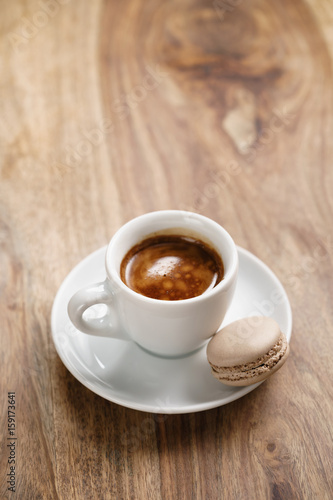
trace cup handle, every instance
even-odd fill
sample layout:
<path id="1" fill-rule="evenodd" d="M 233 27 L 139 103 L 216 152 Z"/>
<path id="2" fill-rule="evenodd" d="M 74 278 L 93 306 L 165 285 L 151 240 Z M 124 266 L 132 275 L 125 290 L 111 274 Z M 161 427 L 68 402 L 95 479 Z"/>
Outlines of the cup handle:
<path id="1" fill-rule="evenodd" d="M 87 334 L 103 337 L 118 338 L 126 338 L 121 333 L 118 323 L 117 314 L 114 305 L 114 294 L 110 289 L 106 281 L 89 285 L 81 289 L 73 295 L 68 304 L 68 314 L 70 319 L 76 328 Z M 104 316 L 96 318 L 91 318 L 87 319 L 83 317 L 85 311 L 90 307 L 99 304 L 103 304 L 107 306 L 107 310 Z M 111 305 L 112 307 L 112 316 L 111 313 Z"/>

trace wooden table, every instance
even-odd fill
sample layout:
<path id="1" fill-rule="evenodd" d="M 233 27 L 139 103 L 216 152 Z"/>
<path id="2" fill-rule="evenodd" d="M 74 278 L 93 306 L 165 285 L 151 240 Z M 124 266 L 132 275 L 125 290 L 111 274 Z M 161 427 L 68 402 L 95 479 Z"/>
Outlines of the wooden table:
<path id="1" fill-rule="evenodd" d="M 333 499 L 332 446 L 332 334 L 333 104 L 332 82 L 333 46 L 333 4 L 327 0 L 266 2 L 262 0 L 115 1 L 24 0 L 3 3 L 1 10 L 1 191 L 0 195 L 1 389 L 1 498 L 34 499 Z M 149 211 L 171 208 L 192 210 L 213 218 L 229 231 L 237 244 L 248 249 L 269 265 L 283 283 L 292 303 L 294 323 L 290 358 L 281 371 L 245 397 L 227 405 L 199 413 L 155 417 L 108 402 L 82 386 L 63 365 L 52 343 L 50 317 L 53 300 L 62 280 L 82 258 L 105 244 L 125 221 Z M 15 405 L 15 443 L 9 440 L 8 410 Z M 15 471 L 15 493 L 8 491 L 8 476 Z M 134 448 L 123 436 L 140 436 Z M 150 432 L 140 432 L 147 420 L 154 423 Z M 15 470 L 7 461 L 15 453 Z"/>

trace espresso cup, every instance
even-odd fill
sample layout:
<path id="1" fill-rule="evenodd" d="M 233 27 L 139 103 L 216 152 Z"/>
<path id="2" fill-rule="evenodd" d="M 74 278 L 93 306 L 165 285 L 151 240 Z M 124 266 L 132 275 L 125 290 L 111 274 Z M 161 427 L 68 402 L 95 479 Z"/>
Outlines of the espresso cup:
<path id="1" fill-rule="evenodd" d="M 71 299 L 68 305 L 68 314 L 75 327 L 86 334 L 134 341 L 140 346 L 154 354 L 167 357 L 175 357 L 188 354 L 203 346 L 210 337 L 218 330 L 231 303 L 236 285 L 238 270 L 238 255 L 236 247 L 230 235 L 219 224 L 204 216 L 186 211 L 166 210 L 148 213 L 129 221 L 116 232 L 107 247 L 105 263 L 106 277 L 105 281 L 89 285 L 78 291 Z M 161 300 L 143 295 L 133 290 L 122 281 L 120 274 L 121 265 L 125 256 L 133 247 L 147 238 L 167 234 L 174 234 L 201 241 L 216 251 L 223 261 L 224 272 L 223 279 L 213 287 L 197 296 L 181 300 Z M 105 314 L 101 317 L 92 319 L 85 311 L 96 304 L 104 304 Z"/>

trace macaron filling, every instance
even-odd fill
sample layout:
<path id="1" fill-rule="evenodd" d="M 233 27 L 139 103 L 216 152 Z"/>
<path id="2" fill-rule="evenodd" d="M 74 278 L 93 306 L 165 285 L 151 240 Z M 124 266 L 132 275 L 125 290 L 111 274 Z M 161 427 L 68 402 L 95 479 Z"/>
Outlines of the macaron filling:
<path id="1" fill-rule="evenodd" d="M 282 333 L 275 345 L 263 356 L 254 361 L 242 365 L 238 365 L 230 367 L 216 366 L 211 363 L 213 376 L 222 381 L 222 380 L 235 381 L 248 379 L 256 377 L 272 370 L 286 354 L 288 349 L 288 343 L 286 338 Z"/>

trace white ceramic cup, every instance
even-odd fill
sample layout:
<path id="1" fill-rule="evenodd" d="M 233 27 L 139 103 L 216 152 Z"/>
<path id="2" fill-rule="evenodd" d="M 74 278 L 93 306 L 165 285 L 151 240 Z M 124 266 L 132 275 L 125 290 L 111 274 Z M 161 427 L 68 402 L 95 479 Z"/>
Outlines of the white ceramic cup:
<path id="1" fill-rule="evenodd" d="M 165 210 L 145 214 L 128 222 L 117 231 L 108 245 L 105 264 L 107 276 L 104 282 L 89 285 L 77 292 L 71 299 L 68 305 L 69 316 L 74 325 L 83 332 L 97 336 L 130 339 L 145 349 L 160 356 L 173 357 L 185 355 L 201 347 L 219 328 L 232 300 L 236 285 L 238 270 L 238 256 L 236 247 L 230 235 L 219 224 L 208 218 L 198 214 L 185 211 Z M 150 236 L 164 233 L 191 236 L 207 243 L 217 251 L 222 258 L 224 266 L 224 277 L 215 287 L 194 298 L 175 301 L 165 301 L 144 296 L 130 289 L 120 278 L 120 266 L 125 255 L 133 246 Z M 106 314 L 100 318 L 90 319 L 84 315 L 86 309 L 97 304 L 106 304 Z"/>

